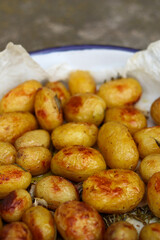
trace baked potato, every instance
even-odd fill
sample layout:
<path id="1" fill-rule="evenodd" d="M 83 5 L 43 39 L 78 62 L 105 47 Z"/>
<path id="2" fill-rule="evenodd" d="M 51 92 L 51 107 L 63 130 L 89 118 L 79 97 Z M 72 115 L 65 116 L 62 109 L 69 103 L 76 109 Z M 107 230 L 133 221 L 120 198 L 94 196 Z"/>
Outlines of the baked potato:
<path id="1" fill-rule="evenodd" d="M 142 229 L 139 236 L 139 240 L 159 240 L 160 238 L 160 223 L 156 222 L 158 223 L 153 223 L 145 225 Z"/>
<path id="2" fill-rule="evenodd" d="M 150 109 L 150 113 L 152 118 L 157 125 L 160 125 L 160 98 L 156 99 L 152 104 Z"/>
<path id="3" fill-rule="evenodd" d="M 16 150 L 13 145 L 7 142 L 1 142 L 0 140 L 0 165 L 2 165 L 13 164 L 15 161 L 17 152 L 16 151 Z"/>

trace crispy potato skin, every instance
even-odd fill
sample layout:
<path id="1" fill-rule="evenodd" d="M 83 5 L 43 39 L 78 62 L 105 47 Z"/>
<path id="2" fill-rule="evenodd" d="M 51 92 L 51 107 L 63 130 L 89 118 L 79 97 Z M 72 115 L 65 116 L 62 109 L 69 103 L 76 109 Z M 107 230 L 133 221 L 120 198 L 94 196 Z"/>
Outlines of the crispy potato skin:
<path id="1" fill-rule="evenodd" d="M 30 209 L 26 210 L 22 217 L 22 221 L 28 226 L 33 236 L 33 239 L 36 240 L 54 240 L 56 236 L 56 231 L 54 219 L 50 211 L 45 208 L 41 206 L 36 206 L 38 207 L 31 207 Z"/>
<path id="2" fill-rule="evenodd" d="M 11 112 L 34 112 L 34 105 L 35 95 L 37 90 L 43 86 L 38 81 L 34 80 L 29 80 L 19 85 L 15 88 L 10 91 L 4 96 L 0 102 L 0 113 Z"/>
<path id="3" fill-rule="evenodd" d="M 98 135 L 98 146 L 107 164 L 110 168 L 118 168 L 129 169 L 134 170 L 136 167 L 138 163 L 139 158 L 139 154 L 137 148 L 137 147 L 127 127 L 120 123 L 116 122 L 106 122 L 100 129 Z"/>
<path id="4" fill-rule="evenodd" d="M 48 176 L 39 181 L 36 185 L 35 194 L 38 198 L 42 198 L 46 200 L 50 209 L 55 209 L 61 204 L 68 201 L 73 200 L 79 200 L 79 196 L 77 191 L 73 184 L 62 177 L 56 176 Z"/>
<path id="5" fill-rule="evenodd" d="M 65 119 L 69 122 L 84 122 L 92 124 L 94 124 L 97 126 L 99 126 L 102 122 L 104 118 L 106 106 L 104 100 L 95 94 L 87 93 L 80 93 L 82 94 L 77 94 L 71 97 L 64 107 L 64 113 Z"/>
<path id="6" fill-rule="evenodd" d="M 137 145 L 140 156 L 142 158 L 146 157 L 148 155 L 155 153 L 160 153 L 160 148 L 157 143 L 160 143 L 160 126 L 154 126 L 156 127 L 151 127 L 145 128 L 137 132 L 133 135 L 133 137 Z"/>
<path id="7" fill-rule="evenodd" d="M 62 176 L 76 182 L 80 182 L 83 181 L 93 174 L 99 171 L 106 169 L 106 164 L 102 155 L 96 150 L 92 148 L 82 146 L 78 145 L 80 146 L 74 146 L 68 147 L 61 149 L 58 153 L 53 156 L 51 163 L 51 168 L 52 172 L 56 175 Z"/>
<path id="8" fill-rule="evenodd" d="M 0 166 L 0 199 L 2 199 L 8 195 L 11 191 L 22 188 L 22 189 L 26 189 L 29 185 L 31 182 L 31 175 L 30 173 L 25 171 L 19 167 L 15 165 L 9 164 L 11 165 L 4 165 Z"/>
<path id="9" fill-rule="evenodd" d="M 104 227 L 104 223 L 101 217 L 97 211 L 92 207 L 85 203 L 76 201 L 70 201 L 60 205 L 56 210 L 55 215 L 55 221 L 58 229 L 60 233 L 65 240 L 90 240 L 92 239 L 97 240 L 101 240 L 103 239 Z"/>
<path id="10" fill-rule="evenodd" d="M 69 87 L 69 89 L 72 95 L 79 93 L 84 93 L 88 92 L 89 93 L 95 93 L 96 91 L 96 84 L 93 78 L 89 72 L 88 71 L 76 70 L 78 71 L 71 72 L 69 78 L 69 83 L 68 81 Z"/>
<path id="11" fill-rule="evenodd" d="M 152 103 L 150 111 L 151 116 L 154 121 L 157 125 L 160 125 L 160 98 L 157 99 Z"/>
<path id="12" fill-rule="evenodd" d="M 138 240 L 138 235 L 137 231 L 133 225 L 129 223 L 124 221 L 120 221 L 112 224 L 108 227 L 104 235 L 104 240 L 134 240 Z"/>
<path id="13" fill-rule="evenodd" d="M 118 169 L 112 169 L 108 170 L 105 170 L 97 173 L 91 176 L 83 182 L 83 190 L 82 197 L 83 201 L 89 204 L 94 207 L 100 212 L 107 213 L 124 213 L 130 211 L 136 207 L 142 199 L 144 194 L 145 189 L 144 188 L 144 184 L 138 175 L 134 172 L 130 170 Z"/>
<path id="14" fill-rule="evenodd" d="M 46 173 L 49 170 L 52 157 L 52 156 L 51 152 L 47 149 L 43 147 L 25 147 L 27 148 L 22 148 L 17 152 L 16 163 L 23 167 L 24 169 L 28 171 L 34 176 Z"/>
<path id="15" fill-rule="evenodd" d="M 0 214 L 3 219 L 7 222 L 19 221 L 25 211 L 26 210 L 32 206 L 32 200 L 30 195 L 26 190 L 22 189 L 18 189 L 16 190 L 11 192 L 4 198 L 0 204 Z"/>
<path id="16" fill-rule="evenodd" d="M 152 224 L 148 224 L 143 227 L 141 231 L 139 236 L 139 240 L 159 240 L 160 238 L 160 223 L 150 223 Z"/>
<path id="17" fill-rule="evenodd" d="M 1 142 L 0 140 L 0 165 L 14 164 L 13 163 L 15 162 L 16 156 L 17 152 L 16 154 L 16 150 L 13 145 L 7 142 Z"/>
<path id="18" fill-rule="evenodd" d="M 33 240 L 31 233 L 29 229 L 25 223 L 19 222 L 15 222 L 13 223 L 12 223 L 5 225 L 0 233 L 0 239 L 3 240 Z"/>
<path id="19" fill-rule="evenodd" d="M 138 131 L 146 127 L 147 127 L 147 121 L 145 117 L 139 110 L 132 107 L 115 107 L 108 109 L 106 112 L 105 118 L 105 122 L 114 121 L 119 122 L 125 125 L 129 130 L 131 134 L 133 134 Z"/>
<path id="20" fill-rule="evenodd" d="M 25 132 L 37 129 L 38 127 L 38 125 L 36 119 L 31 113 L 27 112 L 15 112 L 11 113 L 4 113 L 0 115 L 0 141 L 4 141 L 12 143 L 14 143 L 16 139 L 25 133 Z"/>
<path id="21" fill-rule="evenodd" d="M 98 132 L 98 128 L 93 124 L 81 123 L 68 123 L 60 126 L 53 130 L 51 137 L 52 142 L 55 148 L 59 150 L 65 147 L 67 147 L 73 145 L 82 145 L 88 147 L 90 147 L 94 145 L 97 139 Z"/>

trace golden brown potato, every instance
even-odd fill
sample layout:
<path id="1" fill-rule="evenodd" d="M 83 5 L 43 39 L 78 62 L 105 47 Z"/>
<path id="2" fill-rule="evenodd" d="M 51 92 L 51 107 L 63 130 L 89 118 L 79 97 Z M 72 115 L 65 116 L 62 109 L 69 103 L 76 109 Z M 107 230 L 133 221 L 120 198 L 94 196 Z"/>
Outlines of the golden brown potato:
<path id="1" fill-rule="evenodd" d="M 137 231 L 133 225 L 129 223 L 124 221 L 119 221 L 121 222 L 117 222 L 110 225 L 107 229 L 104 236 L 104 240 L 134 240 L 138 240 L 138 235 Z"/>
<path id="2" fill-rule="evenodd" d="M 141 231 L 139 236 L 139 240 L 160 240 L 160 223 L 150 223 L 152 224 L 148 224 L 143 227 Z"/>
<path id="3" fill-rule="evenodd" d="M 98 96 L 94 94 L 88 93 L 81 93 L 83 94 L 78 94 L 71 97 L 64 107 L 64 112 L 65 120 L 67 120 L 69 122 L 84 122 L 92 124 L 94 124 L 97 126 L 99 126 L 102 122 L 104 118 L 106 105 L 103 99 Z"/>
<path id="4" fill-rule="evenodd" d="M 62 124 L 63 120 L 61 105 L 58 99 L 55 95 L 51 89 L 45 87 L 38 90 L 35 97 L 35 113 L 39 123 L 42 128 L 49 131 L 53 130 L 53 129 Z"/>
<path id="5" fill-rule="evenodd" d="M 99 90 L 97 94 L 102 98 L 105 100 L 107 107 L 124 106 L 132 105 L 133 104 L 137 102 L 140 98 L 142 93 L 142 89 L 139 83 L 136 79 L 130 78 L 123 78 L 119 79 L 116 79 L 112 81 L 107 82 L 101 85 Z"/>
<path id="6" fill-rule="evenodd" d="M 160 125 L 160 98 L 157 99 L 152 103 L 150 111 L 151 116 L 154 121 L 157 125 Z"/>
<path id="7" fill-rule="evenodd" d="M 8 195 L 11 191 L 22 188 L 23 189 L 25 189 L 30 185 L 31 181 L 31 175 L 30 173 L 25 171 L 21 168 L 15 165 L 9 164 L 11 165 L 4 165 L 0 166 L 0 199 L 2 199 Z"/>
<path id="8" fill-rule="evenodd" d="M 133 137 L 137 145 L 140 156 L 142 158 L 146 157 L 148 155 L 155 153 L 160 153 L 160 126 L 154 126 L 156 127 L 151 127 L 145 128 L 137 132 L 133 135 Z"/>
<path id="9" fill-rule="evenodd" d="M 68 100 L 70 96 L 70 93 L 69 92 L 62 82 L 58 81 L 54 82 L 48 82 L 46 85 L 46 87 L 51 89 L 60 100 L 62 104 L 63 107 L 65 104 Z"/>
<path id="10" fill-rule="evenodd" d="M 0 142 L 0 165 L 14 164 L 13 163 L 15 162 L 16 156 L 17 152 L 16 154 L 16 150 L 13 145 L 7 142 Z"/>
<path id="11" fill-rule="evenodd" d="M 26 190 L 22 189 L 18 189 L 11 192 L 4 198 L 0 204 L 0 214 L 2 218 L 3 219 L 7 222 L 19 221 L 26 210 L 32 206 L 32 200 L 30 195 Z"/>
<path id="12" fill-rule="evenodd" d="M 30 80 L 23 83 L 14 88 L 5 95 L 0 102 L 0 113 L 9 112 L 17 112 L 21 111 L 26 112 L 34 112 L 34 105 L 35 95 L 37 90 L 43 86 L 38 81 L 34 80 Z"/>
<path id="13" fill-rule="evenodd" d="M 36 240 L 55 240 L 56 238 L 56 230 L 53 216 L 52 215 L 49 210 L 41 206 L 36 206 L 38 207 L 32 207 L 25 212 L 22 217 L 22 221 L 28 226 L 33 236 L 33 239 Z"/>
<path id="14" fill-rule="evenodd" d="M 43 147 L 25 147 L 27 148 L 22 148 L 17 152 L 16 163 L 22 167 L 26 170 L 30 172 L 33 176 L 43 174 L 47 172 L 49 170 L 52 157 L 52 156 L 51 152 L 47 149 Z"/>
<path id="15" fill-rule="evenodd" d="M 60 126 L 53 130 L 51 137 L 52 142 L 55 148 L 59 150 L 65 147 L 67 147 L 73 145 L 82 145 L 88 147 L 90 147 L 94 145 L 97 139 L 98 129 L 94 124 L 80 123 L 68 123 Z"/>
<path id="16" fill-rule="evenodd" d="M 25 133 L 25 132 L 37 129 L 38 127 L 37 122 L 34 116 L 31 114 L 27 112 L 21 113 L 23 112 L 15 112 L 11 113 L 4 113 L 0 115 L 0 141 L 4 141 L 12 143 L 14 143 L 16 139 Z"/>
<path id="17" fill-rule="evenodd" d="M 133 170 L 136 168 L 139 158 L 139 154 L 135 143 L 127 127 L 120 123 L 116 122 L 106 122 L 100 129 L 98 135 L 98 144 L 99 148 L 102 153 L 105 160 L 107 164 L 110 168 L 118 168 L 129 169 Z"/>
<path id="18" fill-rule="evenodd" d="M 91 93 L 95 93 L 96 91 L 96 84 L 93 78 L 89 72 L 87 71 L 78 70 L 70 73 L 69 80 L 69 89 L 72 95 L 79 93 L 87 93 L 85 92 Z"/>
<path id="19" fill-rule="evenodd" d="M 129 130 L 131 134 L 135 133 L 135 132 L 144 128 L 147 127 L 147 121 L 145 117 L 139 110 L 132 107 L 115 107 L 108 109 L 106 112 L 105 118 L 105 122 L 112 121 L 120 122 L 121 123 L 128 127 Z"/>
<path id="20" fill-rule="evenodd" d="M 25 223 L 19 222 L 15 222 L 5 225 L 0 233 L 0 239 L 3 240 L 33 240 L 31 233 L 29 229 Z"/>
<path id="21" fill-rule="evenodd" d="M 57 227 L 58 230 L 62 236 L 64 240 L 90 240 L 92 239 L 97 240 L 101 240 L 103 239 L 104 227 L 104 223 L 101 217 L 97 211 L 94 208 L 87 204 L 82 202 L 74 201 L 70 201 L 60 205 L 56 210 L 55 215 L 55 220 Z"/>
<path id="22" fill-rule="evenodd" d="M 56 176 L 48 176 L 39 181 L 36 185 L 35 193 L 36 197 L 44 199 L 47 202 L 50 209 L 55 209 L 61 204 L 68 201 L 73 200 L 79 200 L 79 196 L 77 191 L 73 184 L 62 177 Z"/>
<path id="23" fill-rule="evenodd" d="M 142 199 L 144 194 L 145 189 L 144 188 L 144 184 L 138 175 L 134 172 L 130 170 L 120 169 L 112 169 L 108 170 L 104 170 L 97 173 L 91 176 L 83 182 L 83 190 L 82 197 L 83 201 L 89 204 L 94 207 L 100 212 L 107 213 L 124 213 L 130 211 L 136 207 Z"/>
<path id="24" fill-rule="evenodd" d="M 72 146 L 61 149 L 58 153 L 53 156 L 51 163 L 51 168 L 52 172 L 56 175 L 62 176 L 76 182 L 80 182 L 83 181 L 93 174 L 99 171 L 106 169 L 106 164 L 102 155 L 95 149 L 87 147 L 82 146 L 78 145 L 80 146 Z"/>

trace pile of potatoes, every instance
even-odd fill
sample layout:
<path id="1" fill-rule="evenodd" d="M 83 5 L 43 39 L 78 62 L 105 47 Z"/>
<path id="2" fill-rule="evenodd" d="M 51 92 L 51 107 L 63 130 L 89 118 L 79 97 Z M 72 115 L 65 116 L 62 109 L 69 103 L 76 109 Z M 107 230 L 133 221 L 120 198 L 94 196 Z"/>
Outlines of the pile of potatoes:
<path id="1" fill-rule="evenodd" d="M 138 81 L 132 78 L 118 79 L 103 83 L 97 91 L 96 84 L 89 72 L 80 70 L 71 72 L 67 87 L 60 81 L 47 83 L 44 87 L 36 80 L 27 81 L 8 92 L 0 101 L 0 218 L 0 240 L 18 240 L 22 239 L 31 240 L 53 240 L 57 238 L 57 230 L 64 240 L 117 240 L 156 239 L 160 239 L 160 223 L 153 223 L 145 226 L 139 236 L 134 226 L 126 221 L 116 222 L 106 229 L 104 221 L 100 213 L 111 214 L 119 214 L 128 212 L 137 207 L 144 197 L 146 184 L 147 199 L 149 207 L 155 216 L 160 217 L 160 126 L 147 127 L 147 120 L 143 113 L 133 106 L 141 97 L 142 89 Z M 160 98 L 152 104 L 151 115 L 156 124 L 160 124 Z M 82 182 L 82 194 L 80 194 L 77 186 Z M 32 202 L 36 198 L 37 204 Z M 138 166 L 139 158 L 141 164 Z M 36 179 L 35 184 L 32 179 Z"/>

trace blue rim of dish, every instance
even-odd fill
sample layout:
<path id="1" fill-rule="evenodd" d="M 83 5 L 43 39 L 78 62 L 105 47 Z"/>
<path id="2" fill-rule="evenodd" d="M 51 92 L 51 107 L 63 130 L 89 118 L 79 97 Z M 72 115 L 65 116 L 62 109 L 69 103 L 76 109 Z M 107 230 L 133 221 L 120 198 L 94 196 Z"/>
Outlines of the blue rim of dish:
<path id="1" fill-rule="evenodd" d="M 70 51 L 87 50 L 96 50 L 94 49 L 103 50 L 114 50 L 123 51 L 132 52 L 134 53 L 140 50 L 140 49 L 131 48 L 127 47 L 116 46 L 110 45 L 71 45 L 67 46 L 57 47 L 48 48 L 40 50 L 38 50 L 30 52 L 30 55 L 39 55 L 48 54 L 54 52 L 59 52 Z"/>

